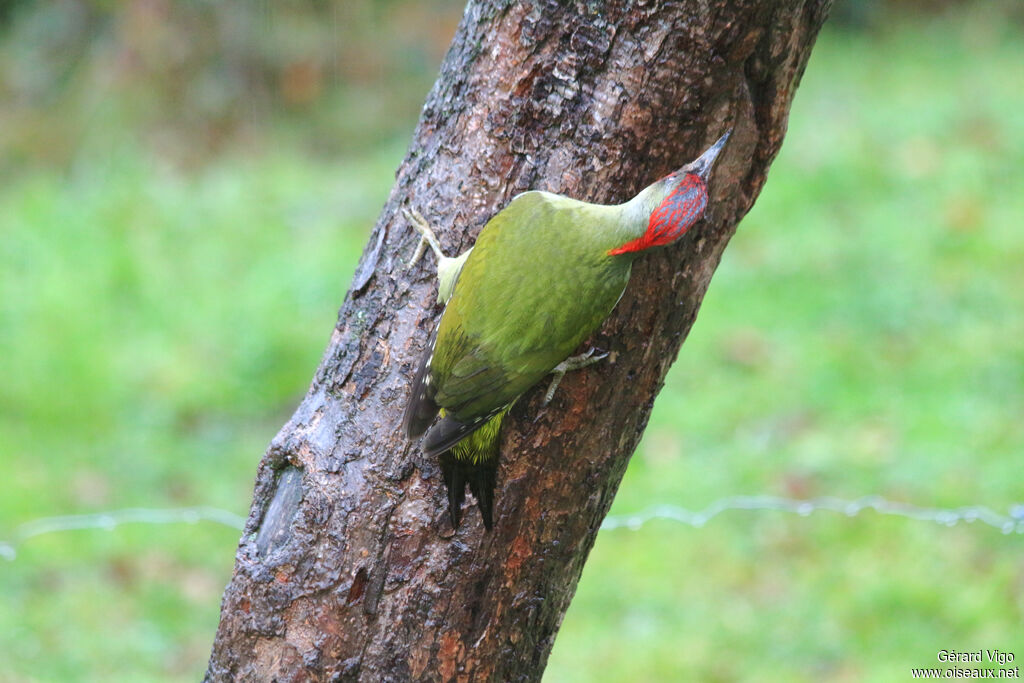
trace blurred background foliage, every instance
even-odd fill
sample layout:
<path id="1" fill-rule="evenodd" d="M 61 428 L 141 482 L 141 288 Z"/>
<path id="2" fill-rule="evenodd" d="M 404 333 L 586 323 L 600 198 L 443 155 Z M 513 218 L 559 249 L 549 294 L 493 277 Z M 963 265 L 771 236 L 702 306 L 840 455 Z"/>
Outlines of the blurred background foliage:
<path id="1" fill-rule="evenodd" d="M 211 505 L 245 515 L 259 454 L 299 400 L 319 359 L 368 231 L 384 201 L 423 100 L 461 14 L 461 0 L 220 2 L 0 1 L 0 458 L 0 541 L 32 518 L 140 506 Z M 733 494 L 857 497 L 871 493 L 924 506 L 984 504 L 1003 512 L 1024 498 L 1024 343 L 1024 11 L 1020 2 L 876 2 L 842 2 L 819 41 L 793 108 L 789 135 L 761 198 L 731 244 L 616 499 L 613 515 L 668 502 L 696 509 Z M 901 518 L 733 512 L 698 530 L 667 521 L 601 533 L 553 652 L 547 681 L 907 680 L 909 667 L 933 665 L 938 649 L 1000 648 L 1024 659 L 1024 540 L 981 525 L 946 527 Z M 0 680 L 197 680 L 203 672 L 238 534 L 234 529 L 203 524 L 76 531 L 33 538 L 0 564 Z"/>

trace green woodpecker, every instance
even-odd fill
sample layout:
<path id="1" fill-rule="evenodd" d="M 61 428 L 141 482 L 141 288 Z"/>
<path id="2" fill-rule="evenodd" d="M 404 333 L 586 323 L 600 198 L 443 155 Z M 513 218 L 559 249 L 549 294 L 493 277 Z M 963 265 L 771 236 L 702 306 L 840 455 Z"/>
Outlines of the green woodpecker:
<path id="1" fill-rule="evenodd" d="M 708 202 L 707 184 L 714 163 L 729 136 L 730 130 L 696 160 L 660 179 L 623 204 L 611 206 L 591 204 L 547 192 L 531 191 L 518 195 L 486 224 L 473 247 L 455 259 L 445 257 L 427 223 L 414 211 L 405 214 L 423 236 L 412 263 L 420 257 L 426 242 L 438 256 L 439 301 L 447 305 L 416 373 L 402 426 L 410 439 L 423 434 L 423 450 L 429 457 L 438 456 L 447 488 L 451 523 L 457 528 L 467 483 L 476 498 L 486 529 L 491 529 L 501 421 L 518 397 L 549 374 L 556 374 L 545 400 L 549 400 L 563 373 L 604 357 L 587 354 L 570 358 L 570 354 L 602 324 L 626 289 L 633 261 L 646 249 L 669 244 L 681 237 L 702 215 Z M 442 418 L 427 431 L 439 412 Z"/>

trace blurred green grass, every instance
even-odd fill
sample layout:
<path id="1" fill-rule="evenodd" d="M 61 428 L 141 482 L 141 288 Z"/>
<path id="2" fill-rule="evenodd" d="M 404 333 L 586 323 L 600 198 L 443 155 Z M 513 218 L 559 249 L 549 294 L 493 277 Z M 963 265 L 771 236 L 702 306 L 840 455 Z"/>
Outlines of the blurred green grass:
<path id="1" fill-rule="evenodd" d="M 880 495 L 925 506 L 984 504 L 1000 511 L 1023 499 L 1024 404 L 1024 194 L 1024 43 L 1020 27 L 975 7 L 895 20 L 865 34 L 827 30 L 819 40 L 793 109 L 789 134 L 761 197 L 731 243 L 617 496 L 612 514 L 627 514 L 664 501 L 696 509 L 726 495 L 763 493 L 793 497 Z M 0 540 L 21 523 L 41 516 L 136 506 L 212 505 L 245 514 L 258 457 L 304 391 L 324 345 L 369 228 L 385 199 L 416 111 L 405 108 L 406 133 L 379 135 L 374 144 L 311 154 L 309 140 L 374 127 L 381 100 L 342 89 L 325 95 L 312 138 L 294 109 L 272 119 L 257 145 L 227 144 L 202 164 L 117 131 L 131 111 L 107 118 L 92 110 L 67 125 L 83 139 L 36 156 L 24 137 L 9 150 L 0 197 L 0 450 L 6 466 L 0 485 Z M 907 680 L 910 667 L 932 665 L 938 649 L 998 648 L 1024 656 L 1024 569 L 1021 538 L 980 525 L 952 527 L 889 517 L 730 512 L 695 530 L 666 520 L 600 534 L 545 673 L 549 681 Z M 238 534 L 230 529 L 203 524 L 67 532 L 30 539 L 0 571 L 0 680 L 196 680 L 204 668 Z M 432 74 L 429 68 L 402 75 L 403 101 L 419 102 Z"/>

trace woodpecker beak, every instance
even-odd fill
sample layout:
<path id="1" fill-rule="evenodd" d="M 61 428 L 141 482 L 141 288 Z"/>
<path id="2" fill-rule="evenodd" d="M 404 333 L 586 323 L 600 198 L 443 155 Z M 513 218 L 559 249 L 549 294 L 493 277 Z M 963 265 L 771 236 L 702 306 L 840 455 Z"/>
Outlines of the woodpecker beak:
<path id="1" fill-rule="evenodd" d="M 731 134 L 732 130 L 731 127 L 724 135 L 698 158 L 680 170 L 696 175 L 706 182 L 707 182 L 715 162 L 718 156 Z"/>

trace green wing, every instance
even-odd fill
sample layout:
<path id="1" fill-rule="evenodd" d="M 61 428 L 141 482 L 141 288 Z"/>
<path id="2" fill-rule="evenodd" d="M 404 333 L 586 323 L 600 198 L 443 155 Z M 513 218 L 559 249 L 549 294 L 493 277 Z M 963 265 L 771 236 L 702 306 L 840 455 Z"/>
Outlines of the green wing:
<path id="1" fill-rule="evenodd" d="M 620 296 L 629 278 L 629 261 L 608 257 L 606 248 L 596 236 L 602 235 L 602 221 L 613 220 L 612 208 L 586 204 L 547 193 L 529 192 L 518 196 L 486 225 L 463 267 L 438 329 L 436 345 L 429 372 L 433 400 L 458 420 L 466 423 L 505 407 L 550 372 L 602 324 Z"/>

